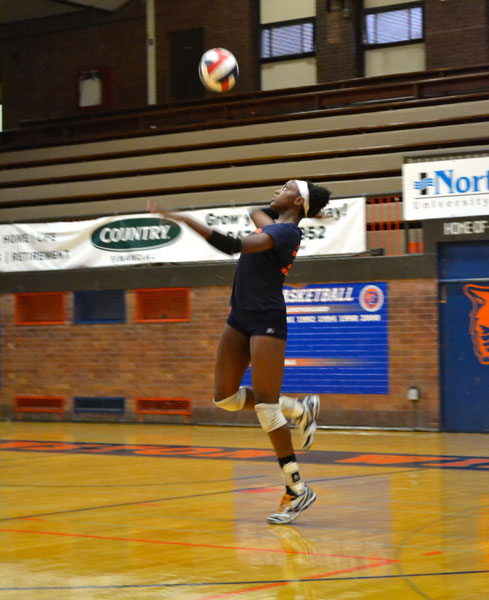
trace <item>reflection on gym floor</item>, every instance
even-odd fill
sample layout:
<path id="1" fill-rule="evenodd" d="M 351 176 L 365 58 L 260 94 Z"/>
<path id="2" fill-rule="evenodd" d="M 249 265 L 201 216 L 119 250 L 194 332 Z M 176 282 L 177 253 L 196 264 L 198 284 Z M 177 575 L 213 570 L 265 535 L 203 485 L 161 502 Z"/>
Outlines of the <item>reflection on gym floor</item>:
<path id="1" fill-rule="evenodd" d="M 316 492 L 319 499 L 291 525 L 268 525 L 265 517 L 276 509 L 283 493 L 281 475 L 264 433 L 258 428 L 29 422 L 4 422 L 0 424 L 0 592 L 5 600 L 113 599 L 142 600 L 163 599 L 206 600 L 224 598 L 254 600 L 353 599 L 406 600 L 418 598 L 452 600 L 487 599 L 489 580 L 489 452 L 485 435 L 394 432 L 319 430 L 312 451 L 298 455 L 303 475 Z"/>

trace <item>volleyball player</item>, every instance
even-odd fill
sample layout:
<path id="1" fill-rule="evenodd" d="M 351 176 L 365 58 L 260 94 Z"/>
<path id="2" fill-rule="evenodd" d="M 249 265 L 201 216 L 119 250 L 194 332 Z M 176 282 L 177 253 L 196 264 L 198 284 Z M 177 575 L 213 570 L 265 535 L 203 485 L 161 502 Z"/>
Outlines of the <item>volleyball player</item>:
<path id="1" fill-rule="evenodd" d="M 286 309 L 282 290 L 285 277 L 291 268 L 300 245 L 301 231 L 298 226 L 302 218 L 316 216 L 329 201 L 330 191 L 306 180 L 290 180 L 274 193 L 269 210 L 256 209 L 250 214 L 258 230 L 242 239 L 234 238 L 220 233 L 184 214 L 170 212 L 151 203 L 147 206 L 150 211 L 176 221 L 182 222 L 199 234 L 210 244 L 219 250 L 230 255 L 240 253 L 235 274 L 230 302 L 231 310 L 220 339 L 215 367 L 214 404 L 226 411 L 255 410 L 261 426 L 268 435 L 277 456 L 285 484 L 285 492 L 278 511 L 267 517 L 270 524 L 290 523 L 317 498 L 315 493 L 303 480 L 295 456 L 287 418 L 300 427 L 302 438 L 302 449 L 307 450 L 311 445 L 319 409 L 318 395 L 307 396 L 302 400 L 280 395 L 283 376 L 287 332 Z M 243 376 L 250 364 L 252 388 L 240 386 Z M 275 221 L 271 213 L 279 218 Z"/>

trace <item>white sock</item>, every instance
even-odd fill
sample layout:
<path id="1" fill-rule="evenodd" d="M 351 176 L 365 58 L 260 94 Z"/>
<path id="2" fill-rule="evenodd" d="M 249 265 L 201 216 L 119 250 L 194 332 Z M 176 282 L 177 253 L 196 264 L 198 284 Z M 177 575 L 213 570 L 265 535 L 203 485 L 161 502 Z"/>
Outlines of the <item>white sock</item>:
<path id="1" fill-rule="evenodd" d="M 286 487 L 290 489 L 294 494 L 299 495 L 305 492 L 305 485 L 300 473 L 298 465 L 296 462 L 287 462 L 282 468 L 285 483 Z"/>
<path id="2" fill-rule="evenodd" d="M 279 398 L 279 402 L 281 410 L 285 417 L 290 420 L 295 421 L 300 418 L 303 414 L 304 409 L 302 403 L 296 398 L 290 397 L 282 394 Z"/>

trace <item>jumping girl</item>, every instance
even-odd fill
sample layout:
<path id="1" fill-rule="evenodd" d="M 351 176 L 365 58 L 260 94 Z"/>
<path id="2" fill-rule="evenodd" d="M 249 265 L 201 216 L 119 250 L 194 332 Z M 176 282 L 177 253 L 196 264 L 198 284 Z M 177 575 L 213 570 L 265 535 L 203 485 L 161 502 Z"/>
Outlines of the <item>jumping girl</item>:
<path id="1" fill-rule="evenodd" d="M 278 511 L 267 517 L 270 524 L 290 523 L 317 498 L 315 493 L 302 479 L 294 452 L 287 418 L 299 427 L 302 435 L 302 450 L 309 449 L 314 435 L 319 408 L 319 397 L 315 395 L 307 396 L 302 400 L 280 395 L 283 376 L 287 331 L 286 310 L 282 287 L 300 246 L 301 231 L 298 225 L 302 218 L 316 216 L 328 203 L 330 194 L 328 190 L 306 180 L 290 180 L 274 193 L 269 210 L 256 209 L 250 214 L 258 230 L 242 239 L 234 238 L 220 233 L 186 215 L 170 212 L 150 202 L 147 209 L 175 221 L 182 222 L 199 234 L 210 244 L 219 250 L 230 255 L 239 253 L 230 302 L 231 309 L 219 343 L 215 368 L 214 405 L 228 411 L 255 410 L 261 426 L 268 435 L 277 456 L 285 484 L 285 493 Z M 252 388 L 240 385 L 245 372 L 251 364 Z"/>

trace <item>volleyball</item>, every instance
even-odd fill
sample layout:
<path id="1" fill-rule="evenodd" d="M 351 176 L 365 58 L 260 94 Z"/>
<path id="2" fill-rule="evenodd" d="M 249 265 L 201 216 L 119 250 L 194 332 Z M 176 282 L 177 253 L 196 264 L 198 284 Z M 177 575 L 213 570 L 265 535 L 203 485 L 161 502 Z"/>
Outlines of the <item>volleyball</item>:
<path id="1" fill-rule="evenodd" d="M 221 93 L 231 90 L 235 85 L 239 72 L 238 64 L 234 55 L 229 51 L 223 48 L 213 48 L 205 52 L 202 57 L 199 64 L 199 76 L 204 86 L 209 90 Z"/>

